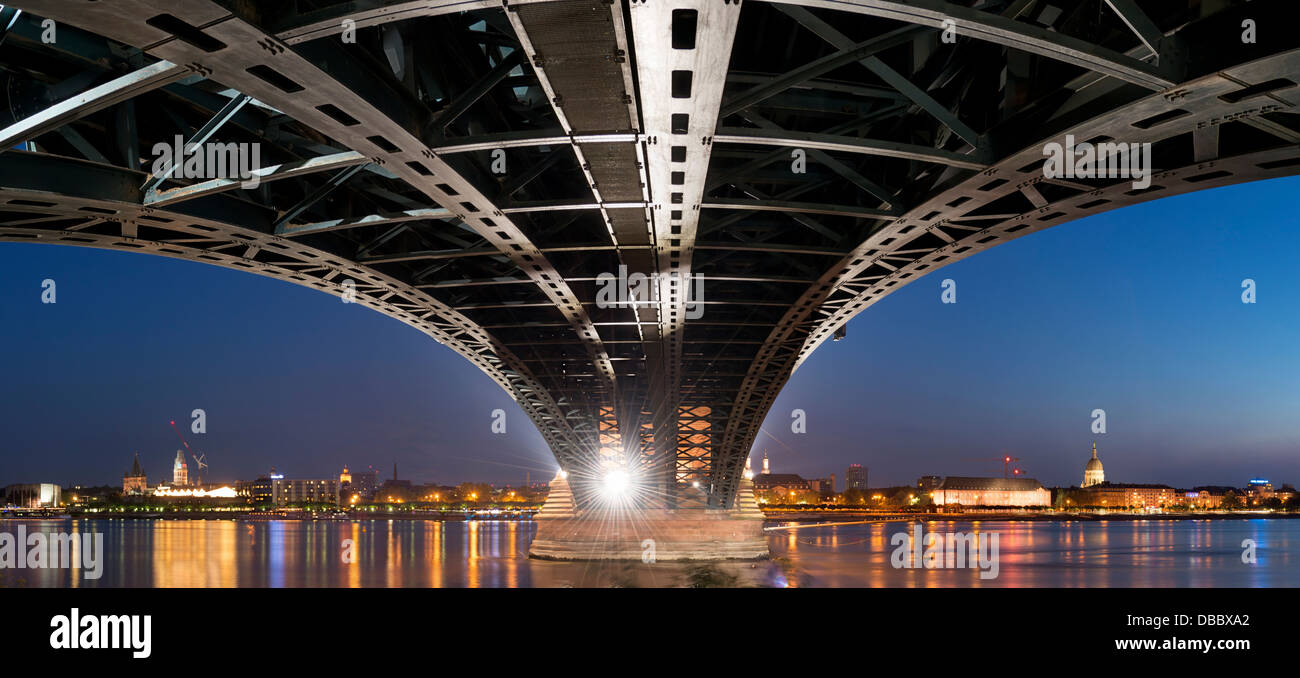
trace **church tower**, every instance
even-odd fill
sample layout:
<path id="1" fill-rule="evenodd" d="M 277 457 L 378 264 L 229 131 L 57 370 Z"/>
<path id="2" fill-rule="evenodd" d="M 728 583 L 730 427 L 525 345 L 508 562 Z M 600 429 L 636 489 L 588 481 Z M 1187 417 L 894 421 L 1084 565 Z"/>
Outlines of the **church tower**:
<path id="1" fill-rule="evenodd" d="M 1081 487 L 1088 487 L 1105 482 L 1103 466 L 1098 457 L 1096 445 L 1094 441 L 1092 449 L 1092 455 L 1085 468 L 1084 479 Z"/>
<path id="2" fill-rule="evenodd" d="M 133 495 L 138 494 L 143 494 L 147 488 L 147 479 L 139 464 L 138 453 L 136 453 L 131 471 L 124 475 L 123 480 L 123 494 Z"/>

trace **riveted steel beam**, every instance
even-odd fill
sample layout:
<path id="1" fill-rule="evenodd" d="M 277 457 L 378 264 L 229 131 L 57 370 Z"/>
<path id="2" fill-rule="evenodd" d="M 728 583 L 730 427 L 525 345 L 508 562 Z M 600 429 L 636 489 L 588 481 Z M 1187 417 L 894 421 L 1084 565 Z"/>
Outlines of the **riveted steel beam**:
<path id="1" fill-rule="evenodd" d="M 641 111 L 647 140 L 644 144 L 651 201 L 651 225 L 657 256 L 656 269 L 660 274 L 658 315 L 663 373 L 657 376 L 667 397 L 656 403 L 659 453 L 665 458 L 685 454 L 677 443 L 677 412 L 683 376 L 682 355 L 691 289 L 692 261 L 713 140 L 722 109 L 722 100 L 740 9 L 739 3 L 687 0 L 671 3 L 636 3 L 629 6 L 634 49 L 636 53 Z M 732 463 L 715 465 L 701 480 L 710 483 L 710 492 L 718 474 L 730 474 Z M 664 481 L 671 485 L 696 480 L 679 472 Z M 713 503 L 726 506 L 726 498 L 714 494 Z"/>
<path id="2" fill-rule="evenodd" d="M 95 112 L 182 79 L 193 72 L 193 68 L 162 60 L 66 99 L 36 114 L 14 123 L 0 131 L 0 153 L 12 148 L 19 142 L 28 141 Z"/>
<path id="3" fill-rule="evenodd" d="M 969 155 L 919 145 L 836 135 L 785 131 L 776 132 L 748 128 L 722 127 L 714 137 L 714 143 L 737 144 L 747 144 L 793 148 L 817 149 L 825 151 L 898 158 L 975 170 L 983 170 L 988 166 Z"/>
<path id="4" fill-rule="evenodd" d="M 325 156 L 264 167 L 252 170 L 248 177 L 218 178 L 161 191 L 155 191 L 145 195 L 142 203 L 152 206 L 160 206 L 232 190 L 246 185 L 250 187 L 256 184 L 350 167 L 364 164 L 369 160 L 354 150 Z"/>

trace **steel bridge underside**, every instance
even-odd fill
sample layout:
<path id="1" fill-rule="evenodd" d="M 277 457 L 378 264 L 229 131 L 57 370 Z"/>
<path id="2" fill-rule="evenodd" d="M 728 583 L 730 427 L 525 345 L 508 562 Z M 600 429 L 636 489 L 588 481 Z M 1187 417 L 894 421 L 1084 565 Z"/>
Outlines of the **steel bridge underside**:
<path id="1" fill-rule="evenodd" d="M 342 295 L 415 327 L 467 358 L 507 391 L 536 425 L 581 494 L 609 463 L 625 459 L 640 466 L 662 502 L 671 508 L 687 486 L 701 486 L 711 506 L 731 507 L 748 453 L 776 396 L 806 356 L 880 298 L 937 268 L 1038 230 L 1140 201 L 1300 172 L 1300 38 L 1276 27 L 1289 19 L 1287 1 L 1087 0 L 1061 7 L 1038 1 L 735 0 L 289 1 L 205 0 L 30 0 L 0 10 L 0 59 L 11 114 L 0 122 L 0 240 L 65 244 L 149 253 L 239 269 Z M 1126 178 L 1047 179 L 1043 172 L 1045 143 L 1150 143 L 1154 171 L 1145 189 Z M 260 151 L 256 187 L 232 178 L 183 179 L 155 171 L 155 148 L 180 137 L 188 144 L 255 144 Z M 598 303 L 599 276 L 621 272 L 655 279 L 655 299 L 624 307 Z M 702 280 L 700 297 L 673 280 Z"/>

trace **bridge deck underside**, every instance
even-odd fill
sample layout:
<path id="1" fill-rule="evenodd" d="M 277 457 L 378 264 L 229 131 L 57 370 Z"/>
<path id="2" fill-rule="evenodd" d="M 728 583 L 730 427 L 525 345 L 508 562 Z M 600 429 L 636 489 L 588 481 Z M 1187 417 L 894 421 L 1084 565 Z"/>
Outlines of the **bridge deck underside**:
<path id="1" fill-rule="evenodd" d="M 1242 24 L 1283 25 L 1288 3 L 1089 0 L 1062 8 L 1045 3 L 854 0 L 638 3 L 572 0 L 510 2 L 246 2 L 126 0 L 110 3 L 33 0 L 0 11 L 0 64 L 11 102 L 0 155 L 0 238 L 138 251 L 236 268 L 344 295 L 421 329 L 472 361 L 514 397 L 573 475 L 576 493 L 613 463 L 639 463 L 660 499 L 671 505 L 683 485 L 699 482 L 715 506 L 730 507 L 750 448 L 778 392 L 810 352 L 881 297 L 949 263 L 1038 230 L 1149 199 L 1300 172 L 1300 38 L 1279 30 L 1244 36 Z M 1070 135 L 1077 142 L 1151 144 L 1151 183 L 1139 188 L 1129 177 L 1046 177 L 1043 148 Z M 178 138 L 258 149 L 256 187 L 228 177 L 159 176 L 156 148 Z M 631 305 L 602 303 L 610 275 L 653 279 L 654 296 Z M 45 17 L 57 22 L 57 40 L 42 40 Z"/>

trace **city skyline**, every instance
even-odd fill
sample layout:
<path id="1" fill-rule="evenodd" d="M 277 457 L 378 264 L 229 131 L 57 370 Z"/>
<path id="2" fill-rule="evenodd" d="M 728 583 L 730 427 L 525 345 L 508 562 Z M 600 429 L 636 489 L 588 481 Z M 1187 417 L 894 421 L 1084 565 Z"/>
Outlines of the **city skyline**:
<path id="1" fill-rule="evenodd" d="M 383 471 L 372 466 L 346 465 L 339 472 L 300 476 L 288 479 L 332 478 L 367 472 L 375 473 L 379 482 L 398 479 L 413 484 L 452 486 L 466 483 L 508 486 L 527 486 L 545 484 L 549 479 L 526 476 L 524 482 L 506 481 L 495 482 L 472 479 L 442 480 L 411 478 L 399 478 L 395 464 L 390 476 L 385 476 Z M 151 486 L 178 486 L 194 485 L 211 486 L 271 478 L 286 478 L 285 474 L 273 467 L 255 476 L 235 478 L 226 478 L 178 481 L 174 467 L 171 475 L 149 476 L 146 468 L 139 464 L 139 453 L 134 456 L 131 469 L 123 474 L 123 481 L 151 477 L 156 481 Z M 869 466 L 853 463 L 844 469 L 824 474 L 809 473 L 798 468 L 768 470 L 767 450 L 753 456 L 758 457 L 760 466 L 750 469 L 748 465 L 746 469 L 754 475 L 793 475 L 809 480 L 834 480 L 833 492 L 840 493 L 849 490 L 850 474 L 857 470 L 869 473 Z M 999 476 L 995 474 L 978 474 L 971 476 L 959 476 L 955 474 L 937 473 L 920 476 L 914 483 L 894 483 L 882 485 L 864 484 L 866 488 L 883 488 L 912 486 L 926 478 L 965 477 L 989 478 L 1006 477 L 1024 477 L 1036 480 L 1025 473 Z M 1185 484 L 1181 486 L 1186 488 L 1211 486 L 1244 488 L 1263 481 L 1256 475 L 1243 482 Z M 1089 486 L 1086 481 L 1082 483 L 1045 483 L 1046 487 L 1061 488 Z M 113 482 L 100 483 L 87 483 L 63 484 L 64 487 L 78 486 L 82 487 L 113 486 Z M 1103 474 L 1095 483 L 1118 484 L 1123 485 L 1131 482 L 1123 480 L 1106 479 Z M 1283 480 L 1273 484 L 1280 486 L 1291 486 L 1290 480 Z M 1093 459 L 1098 453 L 1095 443 L 1092 449 Z M 991 458 L 980 462 L 998 462 Z M 8 484 L 0 477 L 0 486 Z M 1091 469 L 1090 463 L 1081 468 Z M 178 449 L 176 463 L 180 464 Z M 1016 464 L 1011 464 L 1008 469 L 1016 468 Z"/>
<path id="2" fill-rule="evenodd" d="M 1280 226 L 1289 218 L 1288 198 L 1300 180 L 1287 178 L 1178 196 L 1079 220 L 1000 246 L 903 287 L 848 324 L 846 340 L 825 345 L 810 357 L 777 399 L 752 452 L 767 450 L 775 466 L 818 478 L 857 462 L 871 468 L 872 486 L 905 484 L 924 474 L 1000 476 L 998 465 L 967 460 L 1017 455 L 1028 475 L 1054 486 L 1075 484 L 1094 440 L 1116 481 L 1175 485 L 1236 484 L 1251 476 L 1295 478 L 1300 434 L 1291 419 L 1300 369 L 1291 347 L 1300 331 L 1290 300 L 1300 298 L 1300 278 L 1284 255 L 1300 247 L 1300 236 Z M 98 484 L 122 475 L 135 451 L 144 455 L 146 470 L 177 448 L 168 420 L 183 425 L 194 407 L 206 410 L 208 432 L 190 441 L 207 455 L 212 478 L 254 477 L 274 465 L 291 476 L 315 478 L 351 465 L 399 463 L 407 477 L 440 482 L 472 479 L 502 483 L 548 478 L 557 465 L 538 433 L 508 396 L 464 359 L 395 320 L 314 291 L 247 274 L 167 259 L 75 248 L 3 244 L 0 283 L 9 385 L 0 401 L 11 423 L 5 481 Z M 58 281 L 58 304 L 40 304 L 41 279 Z M 957 281 L 958 304 L 940 303 L 941 280 Z M 1241 281 L 1258 283 L 1258 303 L 1241 303 Z M 1107 433 L 1090 432 L 1094 408 L 1107 410 Z M 806 412 L 807 434 L 790 432 L 792 410 Z M 507 434 L 491 433 L 495 409 L 506 411 Z"/>

